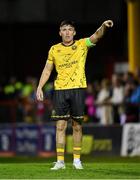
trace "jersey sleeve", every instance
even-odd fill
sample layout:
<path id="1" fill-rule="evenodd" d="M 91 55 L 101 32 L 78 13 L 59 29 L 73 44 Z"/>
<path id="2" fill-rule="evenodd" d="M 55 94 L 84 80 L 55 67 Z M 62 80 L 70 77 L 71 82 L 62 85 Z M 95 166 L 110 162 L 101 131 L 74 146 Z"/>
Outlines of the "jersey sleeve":
<path id="1" fill-rule="evenodd" d="M 53 64 L 54 62 L 53 50 L 52 46 L 49 51 L 47 61 L 48 63 Z"/>

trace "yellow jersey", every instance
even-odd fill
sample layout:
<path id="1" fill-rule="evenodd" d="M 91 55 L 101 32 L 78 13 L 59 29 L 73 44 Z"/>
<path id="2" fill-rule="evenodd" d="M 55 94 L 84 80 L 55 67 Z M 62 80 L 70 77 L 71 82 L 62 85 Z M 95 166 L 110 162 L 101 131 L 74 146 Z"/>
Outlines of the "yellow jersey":
<path id="1" fill-rule="evenodd" d="M 54 86 L 55 90 L 73 89 L 76 88 L 86 88 L 87 86 L 85 72 L 85 65 L 88 49 L 93 45 L 90 41 L 89 43 L 89 38 L 83 38 L 85 39 L 76 40 L 72 45 L 68 46 L 66 46 L 61 43 L 54 45 L 50 48 L 47 61 L 49 62 L 47 63 L 53 63 L 55 66 L 57 74 L 57 77 L 54 83 Z"/>

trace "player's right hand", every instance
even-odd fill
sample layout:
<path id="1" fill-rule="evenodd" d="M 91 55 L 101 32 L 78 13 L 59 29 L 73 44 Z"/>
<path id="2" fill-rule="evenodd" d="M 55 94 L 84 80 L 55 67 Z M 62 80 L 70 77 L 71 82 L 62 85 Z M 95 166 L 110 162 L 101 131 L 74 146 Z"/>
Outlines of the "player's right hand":
<path id="1" fill-rule="evenodd" d="M 113 27 L 113 21 L 111 20 L 107 20 L 103 22 L 103 26 L 104 25 L 109 28 Z"/>
<path id="2" fill-rule="evenodd" d="M 43 93 L 42 89 L 38 87 L 37 89 L 36 96 L 37 100 L 39 101 L 43 101 L 44 97 L 43 98 Z"/>

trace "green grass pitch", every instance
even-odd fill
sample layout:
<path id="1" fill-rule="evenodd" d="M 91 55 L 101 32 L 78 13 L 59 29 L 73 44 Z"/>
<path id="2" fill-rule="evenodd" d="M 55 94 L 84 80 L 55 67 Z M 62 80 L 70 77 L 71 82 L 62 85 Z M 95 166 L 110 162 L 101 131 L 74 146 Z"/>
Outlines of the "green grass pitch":
<path id="1" fill-rule="evenodd" d="M 100 157 L 86 156 L 82 156 L 82 160 L 84 168 L 84 170 L 77 170 L 73 169 L 71 156 L 67 156 L 66 161 L 66 170 L 52 171 L 50 169 L 53 165 L 55 158 L 48 158 L 26 157 L 17 157 L 7 158 L 1 157 L 0 160 L 0 179 L 140 179 L 140 157 L 131 158 L 111 157 Z"/>

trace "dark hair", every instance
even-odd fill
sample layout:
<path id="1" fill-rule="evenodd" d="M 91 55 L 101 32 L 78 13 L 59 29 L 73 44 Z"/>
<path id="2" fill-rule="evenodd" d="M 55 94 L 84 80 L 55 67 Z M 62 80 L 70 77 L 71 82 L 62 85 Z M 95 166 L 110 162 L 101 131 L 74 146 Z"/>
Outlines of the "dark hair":
<path id="1" fill-rule="evenodd" d="M 64 26 L 65 25 L 69 25 L 75 28 L 75 24 L 74 21 L 68 20 L 64 20 L 60 23 L 60 27 Z"/>
<path id="2" fill-rule="evenodd" d="M 132 79 L 132 78 L 128 80 L 127 83 L 133 85 L 138 86 L 138 81 L 136 79 Z"/>

